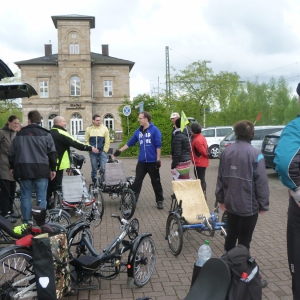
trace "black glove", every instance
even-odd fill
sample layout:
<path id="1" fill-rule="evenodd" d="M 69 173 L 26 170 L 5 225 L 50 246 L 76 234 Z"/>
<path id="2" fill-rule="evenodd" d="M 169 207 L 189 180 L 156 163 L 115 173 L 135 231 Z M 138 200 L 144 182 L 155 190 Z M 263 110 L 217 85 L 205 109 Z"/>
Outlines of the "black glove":
<path id="1" fill-rule="evenodd" d="M 157 160 L 155 165 L 156 169 L 159 169 L 161 166 L 161 161 L 159 160 Z"/>
<path id="2" fill-rule="evenodd" d="M 121 151 L 120 150 L 116 150 L 114 154 L 115 157 L 119 156 L 121 153 Z"/>

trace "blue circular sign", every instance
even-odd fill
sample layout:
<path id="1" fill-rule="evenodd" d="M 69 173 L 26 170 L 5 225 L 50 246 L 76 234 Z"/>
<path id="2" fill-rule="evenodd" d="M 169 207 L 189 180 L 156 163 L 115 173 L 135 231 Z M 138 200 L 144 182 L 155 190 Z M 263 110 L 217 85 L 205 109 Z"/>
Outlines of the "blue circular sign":
<path id="1" fill-rule="evenodd" d="M 131 113 L 131 107 L 127 105 L 126 106 L 125 105 L 123 109 L 123 113 L 125 116 L 129 116 Z"/>

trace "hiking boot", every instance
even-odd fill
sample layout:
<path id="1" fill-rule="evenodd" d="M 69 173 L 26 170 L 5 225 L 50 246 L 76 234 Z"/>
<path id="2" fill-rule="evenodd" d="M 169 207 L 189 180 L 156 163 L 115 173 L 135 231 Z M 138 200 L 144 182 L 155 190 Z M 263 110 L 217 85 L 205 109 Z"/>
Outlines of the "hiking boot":
<path id="1" fill-rule="evenodd" d="M 163 201 L 157 201 L 157 208 L 159 209 L 163 209 Z"/>
<path id="2" fill-rule="evenodd" d="M 27 233 L 27 228 L 28 224 L 24 224 L 26 223 L 23 224 L 19 226 L 14 227 L 14 233 L 22 235 L 20 234 L 23 234 Z"/>
<path id="3" fill-rule="evenodd" d="M 21 215 L 17 213 L 13 212 L 14 213 L 10 213 L 10 215 L 12 218 L 16 218 L 17 219 L 21 217 Z"/>
<path id="4" fill-rule="evenodd" d="M 17 221 L 18 220 L 14 218 L 9 214 L 8 213 L 5 217 L 8 221 L 12 223 L 16 223 Z"/>

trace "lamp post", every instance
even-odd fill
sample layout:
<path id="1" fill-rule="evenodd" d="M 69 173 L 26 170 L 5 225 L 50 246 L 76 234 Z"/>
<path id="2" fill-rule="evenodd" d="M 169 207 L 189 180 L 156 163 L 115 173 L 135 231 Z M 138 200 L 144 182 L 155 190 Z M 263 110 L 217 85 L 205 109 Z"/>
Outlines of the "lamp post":
<path id="1" fill-rule="evenodd" d="M 206 109 L 204 106 L 203 113 L 203 126 L 205 129 L 206 125 Z M 205 64 L 205 83 L 206 81 L 206 65 L 207 63 L 211 63 L 213 61 L 209 60 L 205 60 L 203 61 Z"/>

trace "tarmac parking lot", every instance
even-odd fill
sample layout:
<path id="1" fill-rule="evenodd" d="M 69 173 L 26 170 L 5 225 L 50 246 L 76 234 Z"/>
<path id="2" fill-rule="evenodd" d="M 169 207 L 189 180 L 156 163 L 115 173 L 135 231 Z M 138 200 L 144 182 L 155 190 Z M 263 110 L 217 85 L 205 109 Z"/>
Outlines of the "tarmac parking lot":
<path id="1" fill-rule="evenodd" d="M 127 277 L 126 273 L 111 281 L 102 280 L 100 289 L 88 291 L 76 291 L 74 295 L 66 299 L 95 300 L 111 300 L 116 299 L 131 300 L 146 296 L 150 297 L 154 300 L 171 300 L 184 299 L 189 290 L 194 263 L 196 262 L 198 249 L 205 239 L 209 239 L 212 250 L 212 257 L 218 257 L 223 254 L 224 238 L 218 233 L 213 237 L 208 237 L 193 231 L 189 230 L 184 233 L 184 242 L 182 252 L 176 257 L 171 254 L 165 236 L 165 228 L 171 201 L 172 188 L 171 183 L 172 177 L 170 171 L 171 160 L 167 157 L 162 159 L 161 178 L 164 191 L 164 209 L 157 210 L 154 195 L 149 177 L 146 176 L 134 216 L 140 223 L 140 232 L 151 232 L 156 245 L 156 263 L 155 270 L 149 282 L 142 288 L 134 287 L 130 289 L 126 287 Z M 280 182 L 274 170 L 267 169 L 271 194 L 270 201 L 270 211 L 264 215 L 260 215 L 254 234 L 250 250 L 251 254 L 256 260 L 260 268 L 260 272 L 264 279 L 268 279 L 269 285 L 263 291 L 263 299 L 274 300 L 278 299 L 285 300 L 292 299 L 291 280 L 287 262 L 286 239 L 286 228 L 288 197 L 287 189 Z M 119 198 L 112 200 L 104 193 L 105 203 L 105 211 L 101 225 L 93 230 L 95 248 L 99 252 L 115 238 L 119 231 L 119 222 L 111 217 L 111 213 L 120 214 L 119 207 Z M 215 199 L 214 195 L 219 159 L 212 159 L 206 173 L 208 206 L 212 212 Z M 120 158 L 125 166 L 127 176 L 135 175 L 136 158 Z M 87 153 L 77 152 L 86 156 L 87 160 L 82 169 L 88 185 L 91 181 L 90 176 L 90 163 Z M 192 170 L 190 177 L 194 177 Z"/>

